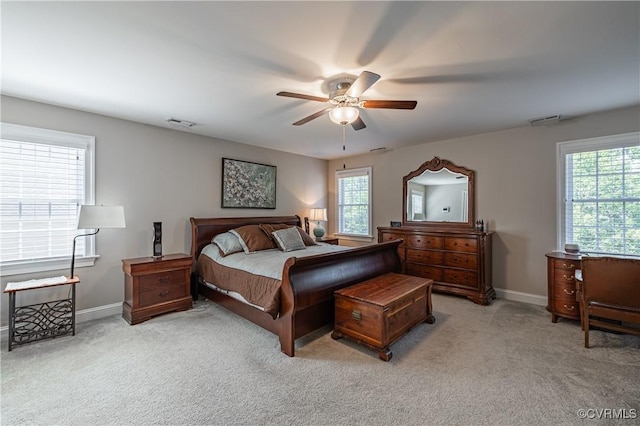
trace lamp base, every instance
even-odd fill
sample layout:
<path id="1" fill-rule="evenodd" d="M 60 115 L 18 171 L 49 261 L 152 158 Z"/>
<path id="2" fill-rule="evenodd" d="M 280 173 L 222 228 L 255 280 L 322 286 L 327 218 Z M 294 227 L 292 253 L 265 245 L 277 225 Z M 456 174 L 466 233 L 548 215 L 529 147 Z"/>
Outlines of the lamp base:
<path id="1" fill-rule="evenodd" d="M 322 225 L 318 223 L 314 228 L 313 233 L 316 238 L 316 240 L 321 240 L 322 238 L 325 234 L 325 230 L 322 226 Z"/>

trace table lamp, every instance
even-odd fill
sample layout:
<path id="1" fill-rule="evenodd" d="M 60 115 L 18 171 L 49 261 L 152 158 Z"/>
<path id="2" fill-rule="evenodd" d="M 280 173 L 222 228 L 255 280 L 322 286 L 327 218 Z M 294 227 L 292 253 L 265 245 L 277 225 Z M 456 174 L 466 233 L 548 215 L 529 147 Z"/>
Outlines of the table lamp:
<path id="1" fill-rule="evenodd" d="M 321 240 L 325 234 L 325 230 L 319 221 L 327 221 L 327 213 L 326 208 L 311 208 L 310 211 L 309 220 L 316 221 L 316 225 L 314 228 L 313 232 L 317 240 Z"/>
<path id="2" fill-rule="evenodd" d="M 71 263 L 70 278 L 74 278 L 74 271 L 76 244 L 77 238 L 82 237 L 96 235 L 101 228 L 125 228 L 125 223 L 124 210 L 123 206 L 107 206 L 81 205 L 79 212 L 77 229 L 95 229 L 95 232 L 76 235 L 73 240 L 72 258 Z"/>

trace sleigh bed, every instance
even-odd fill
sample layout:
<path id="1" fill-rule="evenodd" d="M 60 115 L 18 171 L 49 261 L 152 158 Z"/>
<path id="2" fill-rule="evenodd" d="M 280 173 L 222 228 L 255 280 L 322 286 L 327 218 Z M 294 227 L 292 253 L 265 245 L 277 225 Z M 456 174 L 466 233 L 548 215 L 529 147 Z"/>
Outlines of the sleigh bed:
<path id="1" fill-rule="evenodd" d="M 295 355 L 295 340 L 333 321 L 334 307 L 333 291 L 337 290 L 388 272 L 399 272 L 400 262 L 397 251 L 400 240 L 347 249 L 325 254 L 314 254 L 301 257 L 303 250 L 285 253 L 287 258 L 284 264 L 279 282 L 276 312 L 269 312 L 237 298 L 233 293 L 225 292 L 226 282 L 208 282 L 203 277 L 205 268 L 204 263 L 210 261 L 202 254 L 203 250 L 211 252 L 211 243 L 213 238 L 248 225 L 280 226 L 301 227 L 300 216 L 274 216 L 269 217 L 217 218 L 190 218 L 192 234 L 191 250 L 196 291 L 205 297 L 234 312 L 278 336 L 282 352 L 291 357 Z M 258 259 L 252 254 L 238 253 L 234 256 L 248 256 L 247 259 Z M 223 274 L 218 276 L 233 276 Z"/>

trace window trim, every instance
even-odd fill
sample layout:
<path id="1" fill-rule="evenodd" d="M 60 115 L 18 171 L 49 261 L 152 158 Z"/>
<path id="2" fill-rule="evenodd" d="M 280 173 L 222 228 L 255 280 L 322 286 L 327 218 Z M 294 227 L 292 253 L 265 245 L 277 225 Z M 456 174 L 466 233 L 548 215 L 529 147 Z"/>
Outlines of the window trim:
<path id="1" fill-rule="evenodd" d="M 2 122 L 0 138 L 24 142 L 71 147 L 85 149 L 85 197 L 84 204 L 95 205 L 95 137 L 87 135 Z M 41 259 L 35 259 L 0 262 L 0 276 L 5 276 L 70 269 L 71 253 L 69 256 Z M 94 266 L 95 260 L 99 257 L 96 253 L 95 236 L 85 237 L 85 256 L 76 256 L 75 267 L 81 267 Z"/>
<path id="2" fill-rule="evenodd" d="M 336 229 L 335 235 L 346 240 L 361 241 L 370 242 L 374 237 L 372 234 L 373 229 L 372 222 L 373 210 L 372 189 L 373 185 L 372 176 L 372 167 L 370 166 L 351 169 L 345 169 L 335 171 L 335 207 Z M 344 233 L 339 232 L 339 182 L 341 178 L 353 176 L 362 176 L 367 174 L 369 178 L 368 187 L 369 210 L 368 219 L 368 223 L 369 235 Z"/>
<path id="3" fill-rule="evenodd" d="M 557 251 L 563 251 L 565 243 L 566 225 L 566 155 L 583 152 L 595 151 L 605 149 L 621 148 L 633 146 L 638 146 L 640 139 L 640 132 L 632 132 L 628 133 L 598 137 L 577 140 L 558 142 L 556 150 L 556 164 L 557 168 L 556 173 L 557 195 L 556 202 L 557 209 L 556 213 L 557 227 Z"/>

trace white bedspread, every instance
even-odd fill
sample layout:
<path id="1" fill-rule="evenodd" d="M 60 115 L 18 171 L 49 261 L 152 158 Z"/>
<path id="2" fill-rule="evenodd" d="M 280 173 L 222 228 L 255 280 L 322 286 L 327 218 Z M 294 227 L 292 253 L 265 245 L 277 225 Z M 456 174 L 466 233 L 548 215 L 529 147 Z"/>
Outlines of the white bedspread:
<path id="1" fill-rule="evenodd" d="M 232 254 L 224 257 L 220 255 L 218 247 L 214 244 L 209 244 L 202 250 L 202 254 L 206 255 L 216 262 L 225 266 L 246 271 L 258 275 L 269 277 L 274 279 L 281 280 L 284 264 L 287 259 L 294 257 L 300 258 L 314 255 L 344 251 L 350 249 L 349 247 L 319 243 L 318 245 L 305 247 L 305 249 L 292 252 L 283 252 L 278 249 L 263 250 L 249 254 L 245 254 L 244 252 Z"/>

